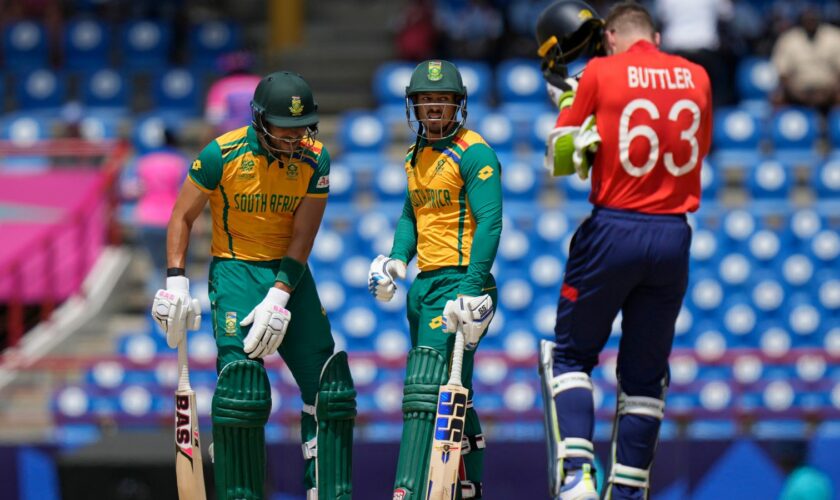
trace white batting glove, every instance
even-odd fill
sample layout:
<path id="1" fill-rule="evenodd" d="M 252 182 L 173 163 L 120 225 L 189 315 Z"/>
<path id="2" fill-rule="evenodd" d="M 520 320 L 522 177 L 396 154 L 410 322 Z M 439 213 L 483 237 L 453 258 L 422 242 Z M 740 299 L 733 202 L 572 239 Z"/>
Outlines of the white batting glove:
<path id="1" fill-rule="evenodd" d="M 546 89 L 550 99 L 559 109 L 563 109 L 571 104 L 577 90 L 580 76 L 575 76 L 563 78 L 559 75 L 552 74 L 546 81 Z"/>
<path id="2" fill-rule="evenodd" d="M 152 317 L 166 334 L 167 345 L 171 348 L 176 348 L 185 336 L 187 330 L 198 330 L 201 322 L 201 310 L 198 300 L 190 297 L 189 290 L 189 280 L 184 276 L 167 277 L 165 289 L 158 290 L 154 298 L 151 313 Z"/>
<path id="3" fill-rule="evenodd" d="M 404 279 L 406 275 L 406 264 L 400 260 L 394 259 L 379 255 L 372 261 L 369 272 L 368 287 L 371 294 L 378 300 L 385 302 L 390 301 L 393 297 L 397 288 L 395 281 L 396 278 Z"/>
<path id="4" fill-rule="evenodd" d="M 272 287 L 261 302 L 251 311 L 245 319 L 240 322 L 240 326 L 246 326 L 254 323 L 244 341 L 244 352 L 252 359 L 261 358 L 277 350 L 282 342 L 292 315 L 285 307 L 290 297 L 289 293 L 276 287 Z"/>
<path id="5" fill-rule="evenodd" d="M 487 328 L 494 315 L 494 307 L 492 299 L 488 294 L 475 297 L 469 296 L 461 296 L 453 300 L 449 300 L 445 305 L 442 317 L 443 323 L 443 331 L 447 333 L 454 333 L 460 327 L 464 335 L 465 349 L 470 350 L 475 349 L 482 335 Z"/>
<path id="6" fill-rule="evenodd" d="M 574 148 L 572 159 L 575 169 L 578 175 L 582 180 L 587 180 L 591 166 L 590 162 L 592 154 L 596 153 L 601 142 L 601 138 L 595 124 L 595 115 L 589 115 L 580 128 L 579 132 L 573 140 Z"/>

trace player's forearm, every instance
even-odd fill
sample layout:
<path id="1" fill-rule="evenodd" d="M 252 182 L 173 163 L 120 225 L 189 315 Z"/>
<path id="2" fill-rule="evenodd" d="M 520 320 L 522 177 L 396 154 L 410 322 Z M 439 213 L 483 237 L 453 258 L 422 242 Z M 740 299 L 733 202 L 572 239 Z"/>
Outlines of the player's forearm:
<path id="1" fill-rule="evenodd" d="M 502 226 L 501 207 L 499 207 L 498 217 L 483 221 L 477 224 L 471 248 L 470 261 L 467 272 L 458 289 L 458 295 L 476 296 L 483 294 L 484 285 L 488 279 L 498 248 Z"/>
<path id="2" fill-rule="evenodd" d="M 396 226 L 392 249 L 389 257 L 401 260 L 407 264 L 416 254 L 417 236 L 416 223 L 410 201 L 407 195 L 404 205 L 402 214 Z"/>
<path id="3" fill-rule="evenodd" d="M 186 264 L 186 256 L 189 243 L 189 239 L 193 221 L 189 220 L 185 217 L 173 214 L 167 226 L 167 241 L 166 245 L 167 263 L 167 267 L 172 268 L 185 268 Z"/>

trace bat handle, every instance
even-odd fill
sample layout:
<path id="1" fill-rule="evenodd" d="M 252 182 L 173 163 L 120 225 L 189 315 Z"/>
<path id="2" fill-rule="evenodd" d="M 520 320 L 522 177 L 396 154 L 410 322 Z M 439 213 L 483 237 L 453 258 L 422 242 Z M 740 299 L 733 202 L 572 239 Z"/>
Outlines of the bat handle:
<path id="1" fill-rule="evenodd" d="M 465 343 L 463 331 L 459 327 L 456 333 L 452 361 L 452 365 L 448 385 L 462 385 L 461 375 L 462 371 L 464 347 Z"/>
<path id="2" fill-rule="evenodd" d="M 177 349 L 178 353 L 178 371 L 179 375 L 178 386 L 178 390 L 187 390 L 191 389 L 189 378 L 188 355 L 186 336 L 178 343 Z"/>

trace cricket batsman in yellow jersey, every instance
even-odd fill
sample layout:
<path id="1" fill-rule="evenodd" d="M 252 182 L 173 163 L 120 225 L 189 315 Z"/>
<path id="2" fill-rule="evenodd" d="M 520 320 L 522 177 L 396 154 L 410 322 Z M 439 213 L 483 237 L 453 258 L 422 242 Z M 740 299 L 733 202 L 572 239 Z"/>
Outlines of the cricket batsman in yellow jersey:
<path id="1" fill-rule="evenodd" d="M 213 440 L 216 495 L 218 499 L 263 499 L 266 457 L 264 431 L 271 407 L 271 392 L 262 357 L 277 351 L 290 369 L 301 390 L 304 405 L 301 420 L 307 499 L 349 499 L 353 423 L 356 413 L 355 393 L 345 352 L 335 353 L 329 322 L 319 300 L 313 278 L 306 263 L 325 210 L 329 186 L 330 157 L 324 145 L 314 139 L 318 122 L 317 106 L 309 85 L 296 73 L 278 71 L 261 79 L 251 103 L 253 118 L 251 125 L 223 134 L 204 148 L 196 159 L 181 190 L 168 225 L 167 246 L 168 265 L 166 290 L 158 290 L 151 313 L 165 331 L 169 346 L 175 348 L 200 312 L 193 304 L 184 268 L 191 226 L 209 199 L 213 223 L 209 291 L 213 326 L 218 350 L 218 380 L 212 403 Z"/>
<path id="2" fill-rule="evenodd" d="M 467 92 L 458 69 L 448 61 L 434 60 L 421 63 L 414 71 L 406 91 L 406 102 L 409 124 L 416 135 L 415 145 L 409 149 L 405 162 L 408 186 L 404 208 L 398 223 L 390 256 L 379 256 L 370 264 L 369 289 L 378 300 L 391 301 L 396 289 L 395 278 L 404 278 L 407 264 L 416 254 L 420 272 L 410 288 L 407 303 L 412 348 L 408 354 L 403 403 L 404 423 L 393 500 L 424 499 L 439 386 L 447 382 L 456 329 L 461 327 L 467 346 L 463 362 L 462 384 L 470 390 L 462 448 L 461 487 L 457 498 L 481 498 L 484 442 L 478 417 L 472 405 L 472 377 L 474 353 L 492 318 L 497 294 L 495 281 L 490 272 L 498 247 L 502 224 L 501 168 L 496 155 L 479 134 L 464 127 L 467 114 Z"/>

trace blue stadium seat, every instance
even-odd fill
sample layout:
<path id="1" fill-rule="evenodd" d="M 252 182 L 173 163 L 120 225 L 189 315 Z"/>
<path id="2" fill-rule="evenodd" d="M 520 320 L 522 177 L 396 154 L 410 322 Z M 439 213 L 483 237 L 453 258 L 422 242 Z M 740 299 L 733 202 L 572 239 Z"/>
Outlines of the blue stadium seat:
<path id="1" fill-rule="evenodd" d="M 555 126 L 558 114 L 557 110 L 553 107 L 543 105 L 532 109 L 528 111 L 527 120 L 529 136 L 524 142 L 529 145 L 531 150 L 540 155 L 540 166 L 542 166 L 542 158 L 544 154 L 548 135 Z"/>
<path id="2" fill-rule="evenodd" d="M 402 204 L 399 204 L 400 208 L 398 212 L 390 211 L 386 213 L 384 210 L 370 211 L 363 213 L 354 220 L 355 227 L 352 232 L 364 241 L 373 241 L 382 234 L 386 234 L 393 233 L 395 225 L 401 213 Z"/>
<path id="3" fill-rule="evenodd" d="M 409 62 L 396 61 L 382 64 L 377 69 L 373 78 L 373 87 L 374 95 L 379 105 L 389 105 L 398 106 L 404 119 L 405 90 L 409 83 L 411 75 L 416 65 L 415 63 Z"/>
<path id="4" fill-rule="evenodd" d="M 748 241 L 755 231 L 757 223 L 753 214 L 743 209 L 735 209 L 725 215 L 721 229 L 723 238 L 719 241 L 725 242 L 730 246 Z"/>
<path id="5" fill-rule="evenodd" d="M 64 29 L 63 36 L 64 67 L 70 70 L 88 70 L 97 69 L 109 66 L 109 55 L 112 47 L 110 31 L 105 23 L 94 18 L 82 17 L 71 20 Z"/>
<path id="6" fill-rule="evenodd" d="M 356 179 L 349 167 L 340 161 L 332 161 L 330 167 L 329 184 L 329 195 L 330 201 L 336 201 L 345 202 L 351 200 L 356 190 Z"/>
<path id="7" fill-rule="evenodd" d="M 16 72 L 25 71 L 46 67 L 48 63 L 49 47 L 46 29 L 42 23 L 25 20 L 26 21 L 15 21 L 5 25 L 3 29 L 3 59 L 7 70 L 12 70 Z"/>
<path id="8" fill-rule="evenodd" d="M 753 198 L 758 199 L 786 199 L 790 194 L 794 184 L 793 174 L 788 167 L 779 161 L 772 159 L 766 159 L 754 165 L 750 170 L 748 174 L 748 187 Z"/>
<path id="9" fill-rule="evenodd" d="M 716 328 L 704 330 L 698 330 L 695 339 L 694 349 L 698 357 L 704 361 L 715 361 L 719 359 L 726 353 L 727 347 L 727 337 Z"/>
<path id="10" fill-rule="evenodd" d="M 779 274 L 782 276 L 789 287 L 801 288 L 807 285 L 811 279 L 814 273 L 814 262 L 806 255 L 797 253 L 797 254 L 788 255 L 777 267 Z"/>
<path id="11" fill-rule="evenodd" d="M 762 229 L 757 231 L 750 237 L 748 246 L 751 258 L 759 265 L 766 265 L 771 263 L 779 256 L 781 245 L 780 239 L 776 232 L 766 229 Z"/>
<path id="12" fill-rule="evenodd" d="M 721 284 L 713 275 L 706 273 L 694 273 L 696 274 L 693 278 L 693 283 L 690 284 L 687 293 L 687 302 L 696 311 L 701 311 L 707 314 L 713 314 L 721 304 L 723 300 L 724 294 L 723 288 Z"/>
<path id="13" fill-rule="evenodd" d="M 559 182 L 564 186 L 567 199 L 574 201 L 583 201 L 587 200 L 591 192 L 591 177 L 583 181 L 576 173 L 562 178 Z"/>
<path id="14" fill-rule="evenodd" d="M 41 68 L 25 72 L 16 79 L 16 103 L 19 110 L 37 110 L 47 112 L 57 113 L 60 106 L 65 103 L 67 91 L 66 86 L 66 79 L 61 75 L 49 69 Z"/>
<path id="15" fill-rule="evenodd" d="M 25 147 L 34 146 L 37 142 L 48 138 L 49 122 L 44 118 L 36 114 L 31 115 L 23 114 L 14 114 L 0 118 L 0 140 L 7 140 L 18 146 Z M 37 149 L 30 154 L 16 155 L 9 155 L 0 160 L 0 171 L 33 172 L 43 171 L 49 168 L 51 163 L 48 157 L 39 155 Z"/>
<path id="16" fill-rule="evenodd" d="M 819 310 L 816 306 L 816 301 L 810 295 L 803 293 L 799 293 L 792 296 L 785 304 L 785 309 L 788 327 L 793 336 L 795 346 L 805 345 L 814 346 L 818 345 L 817 333 L 820 328 L 821 315 Z"/>
<path id="17" fill-rule="evenodd" d="M 130 106 L 129 97 L 131 94 L 131 84 L 130 79 L 125 78 L 123 74 L 112 69 L 107 68 L 98 70 L 88 74 L 83 78 L 81 95 L 83 105 L 90 107 L 127 108 Z"/>
<path id="18" fill-rule="evenodd" d="M 57 390 L 50 403 L 51 409 L 54 414 L 63 418 L 78 418 L 87 415 L 92 409 L 92 403 L 90 395 L 84 388 L 77 385 L 69 385 Z"/>
<path id="19" fill-rule="evenodd" d="M 492 91 L 492 73 L 489 65 L 485 63 L 475 61 L 459 60 L 452 61 L 456 66 L 461 74 L 463 82 L 467 90 L 470 107 L 474 104 L 489 104 Z"/>
<path id="20" fill-rule="evenodd" d="M 721 180 L 722 174 L 714 163 L 710 161 L 707 156 L 703 161 L 701 173 L 701 180 L 702 196 L 703 200 L 713 200 L 717 198 L 722 182 Z"/>
<path id="21" fill-rule="evenodd" d="M 513 318 L 520 313 L 529 312 L 528 307 L 531 303 L 534 295 L 533 287 L 525 277 L 519 273 L 511 273 L 510 278 L 500 274 L 498 287 L 499 291 L 499 306 L 509 313 L 507 315 Z"/>
<path id="22" fill-rule="evenodd" d="M 840 198 L 840 156 L 835 156 L 820 165 L 817 170 L 811 172 L 812 185 L 820 199 L 829 199 L 836 200 Z"/>
<path id="23" fill-rule="evenodd" d="M 191 27 L 188 40 L 188 46 L 192 66 L 202 65 L 206 68 L 214 68 L 219 55 L 239 49 L 241 44 L 241 29 L 234 22 L 214 21 L 200 23 Z"/>
<path id="24" fill-rule="evenodd" d="M 760 156 L 759 147 L 764 135 L 761 123 L 757 117 L 744 109 L 736 108 L 723 108 L 715 112 L 713 132 L 713 142 L 715 149 L 712 156 L 714 163 L 723 168 L 740 167 L 756 163 Z"/>
<path id="25" fill-rule="evenodd" d="M 778 75 L 773 65 L 768 59 L 753 57 L 748 57 L 741 60 L 736 71 L 736 83 L 741 100 L 758 100 L 767 101 L 769 93 L 775 90 L 778 84 Z"/>
<path id="26" fill-rule="evenodd" d="M 751 261 L 743 254 L 734 252 L 725 255 L 721 258 L 718 269 L 718 274 L 721 281 L 729 290 L 738 289 L 747 281 L 750 276 L 752 269 Z"/>
<path id="27" fill-rule="evenodd" d="M 833 265 L 837 260 L 840 255 L 840 236 L 835 228 L 822 230 L 813 237 L 807 250 L 808 255 L 816 265 L 828 267 Z"/>
<path id="28" fill-rule="evenodd" d="M 79 131 L 81 138 L 94 142 L 105 140 L 115 139 L 119 137 L 119 126 L 122 115 L 111 112 L 94 112 L 88 111 L 79 123 Z"/>
<path id="29" fill-rule="evenodd" d="M 124 67 L 136 70 L 147 70 L 151 68 L 159 68 L 167 66 L 172 40 L 172 33 L 170 27 L 161 21 L 141 20 L 129 21 L 123 28 L 121 41 L 122 49 L 122 63 Z"/>
<path id="30" fill-rule="evenodd" d="M 691 242 L 690 257 L 692 264 L 709 267 L 715 261 L 720 253 L 717 233 L 704 228 L 694 229 L 694 234 Z"/>
<path id="31" fill-rule="evenodd" d="M 840 312 L 840 278 L 835 270 L 831 269 L 826 269 L 819 272 L 816 276 L 814 287 L 816 294 L 817 301 L 823 312 L 826 317 L 833 314 Z"/>
<path id="32" fill-rule="evenodd" d="M 549 210 L 541 213 L 536 220 L 534 233 L 541 244 L 542 251 L 549 253 L 556 252 L 566 237 L 573 229 L 570 225 L 569 218 L 564 212 L 557 210 Z"/>
<path id="33" fill-rule="evenodd" d="M 526 233 L 519 230 L 508 225 L 503 228 L 498 251 L 498 256 L 506 268 L 512 265 L 523 264 L 532 252 L 531 245 Z"/>
<path id="34" fill-rule="evenodd" d="M 508 117 L 500 113 L 489 113 L 478 121 L 475 129 L 487 142 L 492 147 L 499 152 L 507 152 L 512 150 L 514 146 L 516 137 L 514 124 Z"/>
<path id="35" fill-rule="evenodd" d="M 789 352 L 792 343 L 791 334 L 782 326 L 776 325 L 768 322 L 767 326 L 755 329 L 759 339 L 759 348 L 763 355 L 772 358 L 777 358 L 783 356 Z"/>
<path id="36" fill-rule="evenodd" d="M 343 152 L 371 153 L 380 151 L 389 144 L 389 131 L 382 120 L 376 114 L 364 111 L 351 111 L 343 114 L 338 135 L 338 139 Z"/>
<path id="37" fill-rule="evenodd" d="M 829 114 L 827 118 L 827 134 L 829 141 L 830 148 L 836 151 L 840 151 L 840 107 L 835 107 Z"/>
<path id="38" fill-rule="evenodd" d="M 191 71 L 185 68 L 177 67 L 172 67 L 157 75 L 154 81 L 154 102 L 159 113 L 171 114 L 177 117 L 192 117 L 198 115 L 200 110 L 200 100 L 203 91 L 200 79 Z"/>
<path id="39" fill-rule="evenodd" d="M 564 265 L 563 260 L 556 255 L 552 254 L 536 254 L 528 270 L 531 283 L 538 287 L 542 288 L 544 292 L 559 293 L 559 291 L 564 272 Z"/>
<path id="40" fill-rule="evenodd" d="M 724 301 L 720 316 L 724 327 L 731 339 L 731 345 L 736 345 L 744 343 L 743 337 L 753 332 L 755 326 L 757 321 L 757 315 L 746 296 L 739 294 L 727 297 Z"/>
<path id="41" fill-rule="evenodd" d="M 771 125 L 773 145 L 777 159 L 783 162 L 796 166 L 800 165 L 811 166 L 815 165 L 818 157 L 818 153 L 816 148 L 819 137 L 818 118 L 816 111 L 810 108 L 796 107 L 790 107 L 776 111 L 772 118 Z"/>
<path id="42" fill-rule="evenodd" d="M 791 214 L 788 226 L 785 231 L 785 236 L 791 239 L 793 243 L 800 245 L 809 242 L 825 225 L 823 220 L 817 212 L 810 208 L 803 208 L 795 211 Z"/>
<path id="43" fill-rule="evenodd" d="M 375 172 L 374 179 L 374 192 L 378 200 L 382 201 L 403 202 L 406 196 L 407 182 L 406 171 L 403 164 L 390 162 L 384 164 Z"/>
<path id="44" fill-rule="evenodd" d="M 516 161 L 502 165 L 503 173 L 501 177 L 503 194 L 505 200 L 536 201 L 540 186 L 541 173 L 536 171 L 529 165 L 520 161 Z"/>
<path id="45" fill-rule="evenodd" d="M 172 130 L 176 130 L 179 121 L 171 115 L 157 112 L 135 117 L 132 135 L 132 143 L 138 153 L 143 153 L 163 147 L 165 144 L 165 132 L 167 129 Z"/>
<path id="46" fill-rule="evenodd" d="M 311 258 L 315 264 L 327 266 L 335 266 L 341 263 L 342 257 L 348 254 L 352 249 L 352 239 L 346 238 L 339 233 L 329 229 L 322 229 L 318 233 L 314 242 L 311 254 Z"/>
<path id="47" fill-rule="evenodd" d="M 502 103 L 532 103 L 545 104 L 548 98 L 539 62 L 534 59 L 510 59 L 500 63 L 496 70 L 496 88 L 498 97 Z"/>
<path id="48" fill-rule="evenodd" d="M 753 286 L 751 294 L 751 304 L 762 314 L 769 314 L 779 310 L 779 308 L 783 305 L 786 293 L 784 285 L 776 278 L 775 273 L 761 273 L 753 281 Z"/>

